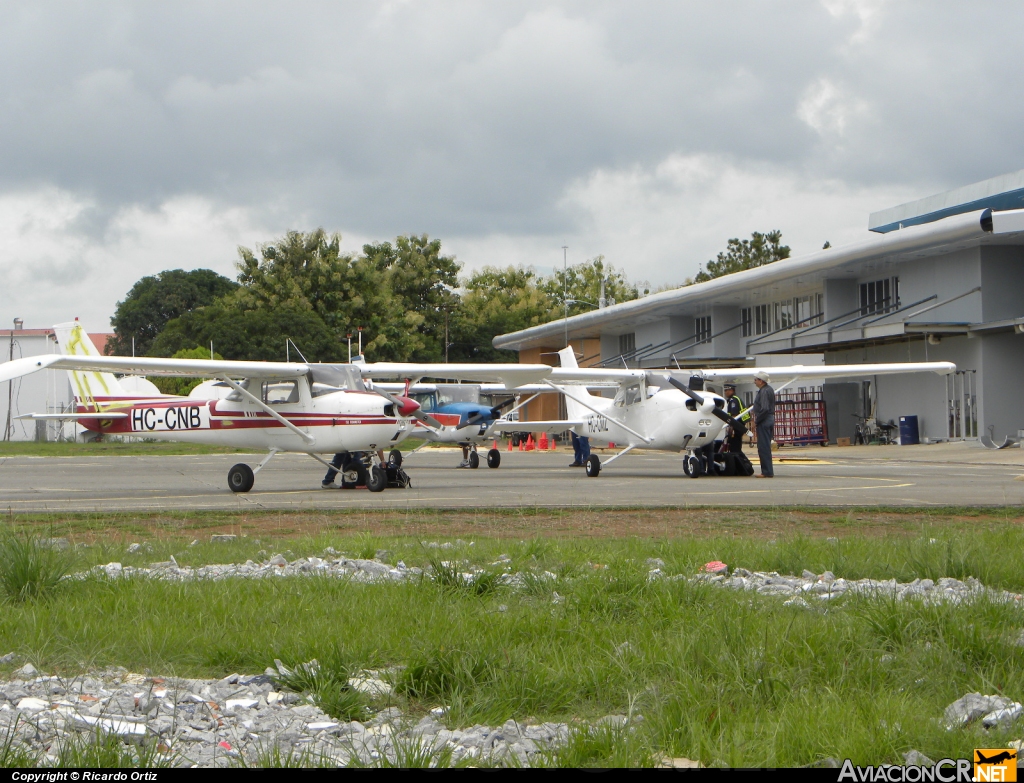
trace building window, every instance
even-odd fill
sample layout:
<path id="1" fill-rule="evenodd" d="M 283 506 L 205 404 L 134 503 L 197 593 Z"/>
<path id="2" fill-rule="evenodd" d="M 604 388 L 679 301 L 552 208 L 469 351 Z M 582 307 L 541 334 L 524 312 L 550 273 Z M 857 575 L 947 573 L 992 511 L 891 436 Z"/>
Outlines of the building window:
<path id="1" fill-rule="evenodd" d="M 793 324 L 792 311 L 792 300 L 785 300 L 785 301 L 774 303 L 774 331 L 779 331 L 791 328 Z"/>
<path id="2" fill-rule="evenodd" d="M 794 303 L 795 326 L 810 326 L 816 324 L 821 323 L 823 316 L 823 294 L 814 294 L 795 298 Z"/>
<path id="3" fill-rule="evenodd" d="M 619 351 L 622 356 L 634 353 L 636 348 L 635 343 L 635 333 L 624 334 L 619 335 Z"/>
<path id="4" fill-rule="evenodd" d="M 899 277 L 894 277 L 860 284 L 860 311 L 862 316 L 878 313 L 885 313 L 899 308 Z"/>
<path id="5" fill-rule="evenodd" d="M 752 312 L 751 308 L 741 308 L 742 335 L 744 337 L 748 337 L 752 335 Z"/>
<path id="6" fill-rule="evenodd" d="M 770 331 L 769 320 L 769 305 L 765 304 L 754 307 L 755 323 L 755 334 L 760 335 L 765 334 Z"/>
<path id="7" fill-rule="evenodd" d="M 695 332 L 696 344 L 700 344 L 710 342 L 711 336 L 711 316 L 700 316 L 695 319 Z"/>

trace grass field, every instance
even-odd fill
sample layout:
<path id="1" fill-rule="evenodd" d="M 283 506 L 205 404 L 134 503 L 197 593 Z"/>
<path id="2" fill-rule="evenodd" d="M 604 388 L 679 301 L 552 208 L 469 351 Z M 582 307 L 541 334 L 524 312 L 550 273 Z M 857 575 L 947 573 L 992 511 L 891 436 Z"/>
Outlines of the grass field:
<path id="1" fill-rule="evenodd" d="M 291 663 L 317 658 L 344 669 L 401 667 L 399 704 L 414 715 L 445 704 L 450 725 L 595 718 L 610 712 L 645 716 L 634 738 L 591 744 L 574 762 L 643 764 L 668 754 L 726 766 L 804 765 L 829 757 L 868 763 L 897 762 L 912 747 L 933 758 L 964 756 L 973 747 L 998 747 L 1024 732 L 980 735 L 980 728 L 947 732 L 940 722 L 944 707 L 967 692 L 1002 693 L 1020 702 L 1024 696 L 1024 611 L 1018 606 L 981 601 L 971 605 L 933 606 L 851 597 L 812 610 L 783 606 L 781 600 L 677 580 L 647 580 L 647 558 L 661 558 L 665 574 L 694 574 L 703 563 L 718 558 L 734 566 L 787 573 L 830 570 L 845 578 L 977 577 L 989 586 L 1024 592 L 1024 537 L 1018 510 L 856 511 L 744 509 L 676 516 L 680 533 L 649 536 L 566 536 L 572 518 L 560 513 L 481 513 L 448 520 L 460 533 L 447 535 L 444 512 L 404 513 L 366 521 L 366 514 L 231 516 L 212 514 L 111 519 L 96 516 L 19 519 L 20 525 L 93 543 L 75 552 L 76 569 L 113 560 L 136 566 L 173 556 L 183 565 L 320 554 L 329 546 L 348 554 L 425 567 L 441 559 L 530 575 L 523 590 L 498 586 L 476 590 L 424 581 L 369 585 L 319 578 L 173 583 L 95 578 L 62 584 L 43 599 L 7 603 L 0 619 L 0 651 L 17 650 L 45 671 L 75 672 L 111 664 L 161 674 L 204 676 L 261 671 L 275 658 Z M 242 535 L 233 544 L 208 544 L 211 530 L 236 530 Z M 126 555 L 128 541 L 148 541 L 153 551 Z"/>

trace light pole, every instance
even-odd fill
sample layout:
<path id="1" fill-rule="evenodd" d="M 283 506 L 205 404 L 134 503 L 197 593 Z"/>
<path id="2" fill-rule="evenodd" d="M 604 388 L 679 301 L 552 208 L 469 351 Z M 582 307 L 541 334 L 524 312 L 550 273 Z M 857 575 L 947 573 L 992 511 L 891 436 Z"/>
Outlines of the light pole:
<path id="1" fill-rule="evenodd" d="M 3 441 L 10 441 L 12 430 L 13 381 L 13 379 L 8 381 L 8 406 Z M 11 332 L 10 336 L 9 355 L 9 361 L 13 361 L 14 332 L 22 329 L 23 325 L 23 319 L 19 318 L 14 318 L 14 328 Z"/>
<path id="2" fill-rule="evenodd" d="M 567 282 L 567 246 L 562 246 L 563 252 L 563 293 L 564 315 L 565 341 L 565 346 L 568 347 L 568 327 L 567 323 L 568 313 Z"/>

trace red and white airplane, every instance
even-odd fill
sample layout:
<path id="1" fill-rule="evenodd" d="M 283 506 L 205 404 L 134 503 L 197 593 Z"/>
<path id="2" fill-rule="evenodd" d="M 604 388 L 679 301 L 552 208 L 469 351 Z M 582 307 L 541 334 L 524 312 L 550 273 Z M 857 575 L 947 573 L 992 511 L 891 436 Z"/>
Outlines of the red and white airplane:
<path id="1" fill-rule="evenodd" d="M 407 396 L 366 389 L 358 365 L 101 356 L 78 321 L 54 326 L 61 354 L 27 357 L 0 364 L 0 382 L 46 369 L 68 370 L 76 402 L 74 413 L 28 414 L 20 418 L 76 420 L 87 429 L 101 434 L 142 436 L 155 439 L 268 450 L 268 456 L 253 469 L 241 462 L 228 472 L 228 487 L 236 493 L 251 490 L 255 476 L 277 452 L 303 452 L 329 467 L 333 467 L 321 454 L 368 452 L 372 454 L 366 484 L 373 491 L 382 491 L 387 483 L 386 471 L 375 452 L 395 447 L 413 432 L 418 421 L 440 430 L 445 425 L 421 411 L 418 403 Z M 499 381 L 510 388 L 540 380 L 552 370 L 548 365 L 445 365 L 445 372 L 469 380 Z M 118 379 L 113 373 L 135 376 L 180 376 L 210 378 L 187 397 L 163 395 L 142 378 Z M 140 387 L 151 387 L 149 392 L 131 391 Z"/>

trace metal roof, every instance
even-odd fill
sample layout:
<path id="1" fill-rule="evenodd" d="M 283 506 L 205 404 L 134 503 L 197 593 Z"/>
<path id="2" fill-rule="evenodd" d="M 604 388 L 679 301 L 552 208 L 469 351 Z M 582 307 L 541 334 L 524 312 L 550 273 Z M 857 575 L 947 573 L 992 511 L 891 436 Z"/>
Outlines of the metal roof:
<path id="1" fill-rule="evenodd" d="M 915 225 L 932 222 L 955 215 L 986 209 L 999 210 L 1014 210 L 1024 208 L 1024 170 L 1021 170 L 886 209 L 870 214 L 868 224 L 869 230 L 884 233 Z"/>
<path id="2" fill-rule="evenodd" d="M 896 261 L 930 256 L 993 241 L 990 210 L 982 210 L 867 238 L 863 241 L 778 261 L 761 267 L 728 275 L 709 281 L 663 292 L 495 337 L 492 342 L 494 348 L 514 350 L 549 345 L 568 334 L 569 339 L 598 337 L 605 328 L 622 329 L 670 316 L 676 316 L 717 305 L 737 305 L 755 291 L 780 283 L 800 284 L 816 282 L 826 277 L 845 276 L 834 272 L 843 267 L 878 260 Z"/>

